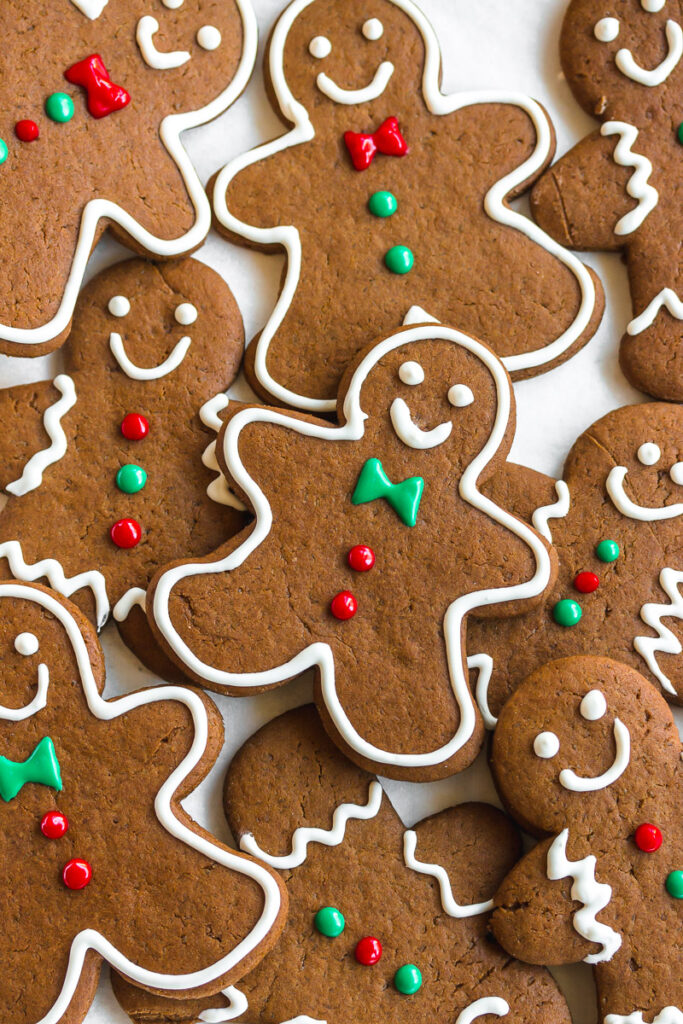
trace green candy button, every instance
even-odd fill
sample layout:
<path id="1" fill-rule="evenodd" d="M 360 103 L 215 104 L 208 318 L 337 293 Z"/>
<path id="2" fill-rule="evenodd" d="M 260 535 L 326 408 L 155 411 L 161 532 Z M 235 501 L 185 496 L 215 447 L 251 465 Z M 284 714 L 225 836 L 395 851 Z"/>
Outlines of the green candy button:
<path id="1" fill-rule="evenodd" d="M 394 978 L 394 985 L 399 993 L 409 995 L 416 993 L 422 986 L 422 976 L 418 966 L 411 964 L 405 964 L 396 971 Z"/>
<path id="2" fill-rule="evenodd" d="M 64 123 L 70 121 L 74 115 L 74 104 L 72 99 L 67 93 L 56 92 L 47 97 L 45 104 L 45 110 L 48 117 L 52 120 L 59 123 Z"/>
<path id="3" fill-rule="evenodd" d="M 147 480 L 147 472 L 139 466 L 132 464 L 128 464 L 121 467 L 116 474 L 116 483 L 119 489 L 125 493 L 130 494 L 136 493 L 143 489 Z"/>
<path id="4" fill-rule="evenodd" d="M 679 870 L 675 870 L 669 874 L 666 880 L 666 889 L 671 896 L 676 899 L 683 899 L 683 871 Z"/>
<path id="5" fill-rule="evenodd" d="M 315 926 L 318 932 L 327 937 L 335 938 L 343 933 L 345 926 L 345 920 L 339 909 L 332 907 L 323 907 L 317 913 L 314 920 Z"/>
<path id="6" fill-rule="evenodd" d="M 397 210 L 398 204 L 394 195 L 388 191 L 378 191 L 371 196 L 368 204 L 370 212 L 375 216 L 381 218 L 391 217 Z"/>
<path id="7" fill-rule="evenodd" d="M 598 559 L 603 562 L 608 563 L 614 562 L 619 558 L 620 552 L 619 544 L 612 540 L 607 539 L 600 542 L 596 547 L 595 552 Z"/>
<path id="8" fill-rule="evenodd" d="M 0 139 L 0 164 L 4 163 L 8 156 L 8 149 L 7 145 L 3 139 Z"/>
<path id="9" fill-rule="evenodd" d="M 678 128 L 677 131 L 677 136 L 678 140 L 682 145 L 683 143 L 683 123 L 681 123 Z"/>
<path id="10" fill-rule="evenodd" d="M 570 627 L 578 624 L 582 616 L 582 610 L 579 604 L 575 601 L 571 599 L 563 599 L 556 603 L 553 609 L 553 617 L 556 623 L 564 627 Z"/>
<path id="11" fill-rule="evenodd" d="M 403 245 L 397 245 L 388 250 L 385 256 L 385 265 L 393 274 L 402 275 L 409 273 L 414 264 L 414 257 L 412 251 L 407 247 Z"/>

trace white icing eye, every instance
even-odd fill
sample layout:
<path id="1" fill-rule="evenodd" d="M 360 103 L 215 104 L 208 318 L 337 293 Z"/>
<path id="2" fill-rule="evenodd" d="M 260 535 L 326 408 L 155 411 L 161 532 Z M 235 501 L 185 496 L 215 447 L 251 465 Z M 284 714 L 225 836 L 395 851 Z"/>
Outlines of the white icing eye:
<path id="1" fill-rule="evenodd" d="M 683 462 L 677 462 L 670 468 L 670 477 L 673 483 L 679 485 L 683 485 Z"/>
<path id="2" fill-rule="evenodd" d="M 376 18 L 370 18 L 362 25 L 362 35 L 369 41 L 377 41 L 383 35 L 384 27 L 381 21 Z"/>
<path id="3" fill-rule="evenodd" d="M 550 759 L 556 756 L 560 748 L 560 744 L 558 736 L 551 732 L 542 732 L 536 736 L 533 746 L 534 752 L 539 758 Z"/>
<path id="4" fill-rule="evenodd" d="M 468 406 L 474 402 L 474 396 L 472 391 L 467 385 L 459 384 L 451 387 L 448 392 L 448 400 L 453 407 L 462 408 Z"/>
<path id="5" fill-rule="evenodd" d="M 642 465 L 648 466 L 652 466 L 656 464 L 661 457 L 661 450 L 654 442 L 646 442 L 638 448 L 637 456 Z"/>
<path id="6" fill-rule="evenodd" d="M 116 295 L 110 299 L 108 306 L 108 310 L 111 315 L 119 318 L 127 316 L 131 308 L 130 302 L 124 295 Z"/>
<path id="7" fill-rule="evenodd" d="M 316 36 L 310 41 L 309 48 L 309 53 L 317 59 L 324 59 L 331 53 L 332 47 L 330 40 L 326 37 L 322 36 Z"/>
<path id="8" fill-rule="evenodd" d="M 425 380 L 425 375 L 423 369 L 417 361 L 406 361 L 400 367 L 398 373 L 400 380 L 405 384 L 413 386 L 421 384 Z"/>
<path id="9" fill-rule="evenodd" d="M 37 637 L 33 634 L 29 632 L 24 632 L 17 635 L 14 642 L 15 649 L 20 655 L 29 656 L 35 654 L 39 648 L 39 643 Z"/>
<path id="10" fill-rule="evenodd" d="M 220 46 L 222 39 L 221 33 L 216 27 L 209 25 L 204 25 L 197 31 L 196 40 L 200 47 L 207 51 L 212 51 L 216 49 Z"/>
<path id="11" fill-rule="evenodd" d="M 594 28 L 594 34 L 596 39 L 601 42 L 606 43 L 614 41 L 619 36 L 620 26 L 618 19 L 611 17 L 607 17 L 598 21 Z"/>
<path id="12" fill-rule="evenodd" d="M 185 0 L 162 0 L 163 5 L 168 9 L 174 10 L 180 8 Z"/>
<path id="13" fill-rule="evenodd" d="M 666 0 L 641 0 L 641 5 L 644 10 L 649 13 L 655 13 L 661 11 L 665 5 Z"/>
<path id="14" fill-rule="evenodd" d="M 585 720 L 592 721 L 596 721 L 603 717 L 607 709 L 607 704 L 603 693 L 598 690 L 592 690 L 585 695 L 580 704 L 580 714 Z"/>
<path id="15" fill-rule="evenodd" d="M 174 314 L 175 319 L 177 323 L 183 326 L 189 326 L 197 320 L 198 312 L 195 306 L 190 303 L 182 303 L 176 307 Z"/>

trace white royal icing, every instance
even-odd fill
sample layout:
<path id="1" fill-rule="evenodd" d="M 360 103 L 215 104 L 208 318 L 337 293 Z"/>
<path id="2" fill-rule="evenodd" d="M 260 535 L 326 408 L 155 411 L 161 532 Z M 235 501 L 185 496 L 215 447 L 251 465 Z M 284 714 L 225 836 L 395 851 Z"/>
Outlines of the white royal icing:
<path id="1" fill-rule="evenodd" d="M 49 686 L 49 671 L 46 665 L 42 663 L 37 668 L 38 679 L 36 695 L 30 703 L 22 708 L 9 708 L 0 704 L 0 718 L 13 722 L 23 721 L 31 717 L 46 706 Z M 21 634 L 21 636 L 28 636 L 32 634 Z"/>
<path id="2" fill-rule="evenodd" d="M 683 1011 L 679 1008 L 672 1006 L 668 1006 L 663 1008 L 660 1012 L 653 1017 L 652 1024 L 683 1024 Z M 634 1011 L 627 1015 L 615 1014 L 611 1013 L 606 1015 L 604 1019 L 604 1024 L 644 1024 L 644 1011 Z"/>
<path id="3" fill-rule="evenodd" d="M 275 868 L 288 869 L 299 867 L 306 859 L 309 844 L 314 843 L 326 846 L 339 846 L 344 839 L 347 823 L 351 820 L 369 820 L 378 814 L 381 804 L 383 792 L 378 781 L 370 782 L 368 801 L 364 806 L 350 803 L 340 805 L 334 811 L 331 830 L 317 827 L 300 827 L 295 830 L 292 839 L 292 850 L 290 854 L 279 856 L 268 854 L 260 848 L 252 833 L 244 833 L 240 839 L 240 849 Z"/>
<path id="4" fill-rule="evenodd" d="M 153 38 L 160 26 L 156 18 L 150 15 L 145 15 L 138 20 L 136 31 L 136 39 L 141 55 L 149 67 L 156 70 L 164 70 L 175 69 L 181 66 L 191 59 L 189 51 L 172 51 L 162 52 L 157 49 Z"/>
<path id="5" fill-rule="evenodd" d="M 629 765 L 630 759 L 630 734 L 628 729 L 619 718 L 615 718 L 613 728 L 616 750 L 615 758 L 610 768 L 600 775 L 592 777 L 579 776 L 571 769 L 565 769 L 560 772 L 559 779 L 561 785 L 569 791 L 585 793 L 597 791 L 606 788 L 619 779 Z"/>
<path id="6" fill-rule="evenodd" d="M 485 727 L 490 730 L 494 729 L 497 724 L 497 718 L 491 713 L 488 701 L 488 691 L 493 669 L 493 660 L 491 656 L 484 653 L 468 656 L 467 661 L 468 670 L 476 669 L 478 673 L 475 691 L 475 696 Z"/>
<path id="7" fill-rule="evenodd" d="M 82 930 L 73 938 L 62 989 L 51 1009 L 41 1019 L 40 1024 L 58 1024 L 64 1017 L 78 988 L 83 970 L 90 951 L 97 953 L 123 976 L 142 986 L 177 992 L 207 985 L 231 971 L 257 948 L 275 924 L 281 908 L 281 897 L 276 879 L 264 870 L 262 866 L 210 841 L 207 833 L 197 834 L 187 826 L 174 809 L 175 795 L 203 758 L 208 745 L 209 733 L 207 711 L 199 694 L 184 687 L 166 685 L 150 688 L 109 701 L 100 695 L 85 641 L 73 616 L 52 594 L 15 583 L 0 583 L 0 597 L 36 602 L 62 624 L 75 654 L 82 686 L 89 710 L 100 721 L 111 721 L 140 707 L 162 701 L 175 701 L 187 707 L 193 719 L 194 738 L 189 752 L 159 789 L 153 807 L 159 821 L 169 834 L 218 864 L 253 880 L 263 891 L 263 909 L 257 925 L 233 950 L 208 967 L 184 975 L 156 973 L 133 962 L 93 927 Z M 0 717 L 7 717 L 6 712 L 0 711 Z"/>
<path id="8" fill-rule="evenodd" d="M 683 462 L 677 462 L 670 468 L 669 475 L 673 483 L 679 486 L 683 485 Z"/>
<path id="9" fill-rule="evenodd" d="M 594 35 L 598 41 L 605 43 L 614 41 L 619 36 L 620 27 L 619 20 L 613 17 L 606 17 L 599 20 L 594 27 Z"/>
<path id="10" fill-rule="evenodd" d="M 184 0 L 162 0 L 162 4 L 168 9 L 173 9 L 171 10 L 179 9 L 183 4 Z"/>
<path id="11" fill-rule="evenodd" d="M 309 42 L 309 52 L 315 59 L 324 59 L 332 52 L 332 45 L 329 39 L 324 36 L 316 36 Z"/>
<path id="12" fill-rule="evenodd" d="M 483 1016 L 490 1015 L 494 1015 L 500 1017 L 506 1016 L 509 1012 L 510 1008 L 506 1000 L 500 997 L 491 996 L 477 999 L 462 1011 L 457 1018 L 455 1024 L 472 1024 L 473 1021 Z"/>
<path id="13" fill-rule="evenodd" d="M 627 468 L 622 466 L 615 466 L 608 475 L 606 481 L 606 489 L 613 503 L 619 512 L 627 517 L 637 521 L 646 522 L 662 521 L 675 518 L 683 513 L 683 504 L 679 503 L 666 506 L 654 507 L 641 506 L 631 501 L 626 494 L 624 488 L 624 482 L 628 472 Z"/>
<path id="14" fill-rule="evenodd" d="M 39 642 L 35 634 L 28 632 L 22 632 L 15 637 L 14 646 L 16 651 L 23 656 L 30 656 L 36 653 L 39 649 Z"/>
<path id="15" fill-rule="evenodd" d="M 600 134 L 604 137 L 615 135 L 620 136 L 613 155 L 614 162 L 621 166 L 632 167 L 634 171 L 626 187 L 628 195 L 637 201 L 637 207 L 620 218 L 614 229 L 615 234 L 620 235 L 631 234 L 641 226 L 651 211 L 658 205 L 659 193 L 648 181 L 654 169 L 649 159 L 634 152 L 633 147 L 639 135 L 638 130 L 633 126 L 621 121 L 609 121 L 602 125 Z"/>
<path id="16" fill-rule="evenodd" d="M 126 317 L 130 313 L 131 305 L 129 300 L 126 296 L 120 295 L 116 295 L 110 299 L 107 307 L 110 314 L 118 318 Z"/>
<path id="17" fill-rule="evenodd" d="M 509 104 L 524 110 L 533 122 L 537 138 L 534 151 L 524 163 L 492 186 L 485 199 L 485 211 L 493 221 L 517 230 L 550 253 L 572 273 L 580 290 L 581 300 L 576 319 L 558 338 L 543 348 L 503 358 L 503 363 L 511 373 L 554 361 L 571 348 L 590 323 L 596 304 L 595 286 L 588 270 L 575 255 L 547 235 L 539 226 L 509 205 L 507 198 L 518 186 L 534 177 L 546 164 L 554 146 L 554 136 L 546 113 L 537 102 L 523 94 L 496 90 L 444 95 L 440 90 L 442 64 L 439 44 L 431 23 L 412 0 L 390 0 L 410 18 L 420 31 L 425 45 L 425 60 L 422 81 L 423 98 L 428 109 L 433 115 L 444 116 L 469 106 L 484 104 Z M 285 79 L 284 54 L 287 37 L 296 19 L 314 0 L 294 0 L 281 15 L 272 33 L 269 48 L 269 75 L 278 103 L 286 121 L 294 126 L 288 133 L 232 160 L 218 175 L 214 187 L 214 210 L 219 221 L 230 231 L 250 241 L 268 246 L 283 246 L 287 255 L 285 276 L 277 303 L 256 344 L 254 371 L 263 388 L 284 404 L 312 412 L 334 412 L 337 401 L 299 395 L 276 381 L 270 374 L 267 363 L 270 344 L 292 303 L 300 278 L 302 262 L 301 238 L 295 225 L 260 228 L 245 224 L 228 210 L 226 199 L 229 183 L 245 168 L 292 147 L 313 140 L 315 129 L 305 108 L 293 95 Z"/>
<path id="18" fill-rule="evenodd" d="M 413 305 L 409 309 L 402 322 L 404 326 L 411 326 L 428 322 L 439 323 L 439 320 L 426 312 L 423 308 L 417 305 Z"/>
<path id="19" fill-rule="evenodd" d="M 297 1015 L 299 1016 L 282 1023 L 285 1024 L 327 1024 L 327 1021 L 313 1018 L 307 1015 Z"/>
<path id="20" fill-rule="evenodd" d="M 398 375 L 401 381 L 407 385 L 414 386 L 423 383 L 425 377 L 424 370 L 418 362 L 414 361 L 406 361 L 399 367 Z"/>
<path id="21" fill-rule="evenodd" d="M 493 898 L 479 903 L 459 905 L 453 895 L 451 883 L 447 872 L 441 865 L 422 862 L 416 858 L 417 835 L 414 830 L 407 830 L 404 834 L 404 860 L 407 867 L 417 873 L 432 877 L 438 882 L 442 906 L 445 913 L 454 918 L 467 918 L 491 911 L 493 907 Z"/>
<path id="22" fill-rule="evenodd" d="M 647 603 L 640 609 L 640 616 L 643 622 L 658 633 L 656 637 L 646 636 L 637 636 L 633 642 L 634 648 L 646 662 L 651 672 L 659 681 L 665 691 L 675 696 L 676 691 L 669 678 L 658 665 L 657 658 L 658 653 L 677 655 L 683 653 L 683 647 L 675 634 L 665 624 L 663 620 L 669 618 L 683 620 L 683 596 L 679 588 L 683 580 L 683 572 L 665 567 L 661 572 L 659 578 L 660 585 L 669 598 L 671 603 Z"/>
<path id="23" fill-rule="evenodd" d="M 580 706 L 580 713 L 583 718 L 588 721 L 598 721 L 606 714 L 607 708 L 607 703 L 604 694 L 598 690 L 592 690 L 587 693 L 582 700 Z"/>
<path id="24" fill-rule="evenodd" d="M 43 424 L 50 441 L 49 447 L 33 455 L 24 467 L 21 478 L 6 485 L 6 491 L 16 496 L 21 496 L 41 486 L 45 469 L 62 459 L 67 450 L 67 439 L 61 424 L 62 417 L 76 404 L 76 391 L 72 378 L 65 374 L 59 374 L 52 383 L 62 396 L 54 404 L 46 409 L 43 418 Z"/>
<path id="25" fill-rule="evenodd" d="M 661 309 L 665 307 L 674 319 L 683 320 L 683 303 L 672 288 L 664 288 L 658 295 L 654 297 L 643 312 L 629 323 L 627 327 L 627 333 L 631 336 L 637 336 L 652 325 Z"/>
<path id="26" fill-rule="evenodd" d="M 661 449 L 653 442 L 646 442 L 639 447 L 637 454 L 638 459 L 644 466 L 652 466 L 656 464 L 661 457 Z"/>
<path id="27" fill-rule="evenodd" d="M 644 10 L 649 13 L 655 13 L 660 11 L 665 7 L 666 0 L 641 0 L 641 5 Z"/>
<path id="28" fill-rule="evenodd" d="M 196 38 L 198 45 L 206 51 L 214 51 L 219 47 L 222 41 L 222 36 L 220 31 L 217 27 L 210 25 L 204 25 L 197 31 Z"/>
<path id="29" fill-rule="evenodd" d="M 668 47 L 667 57 L 653 69 L 644 69 L 638 64 L 630 50 L 625 48 L 619 50 L 615 57 L 615 62 L 620 71 L 627 77 L 639 84 L 649 87 L 655 87 L 664 83 L 676 68 L 683 54 L 683 31 L 678 23 L 670 19 L 666 23 L 665 31 Z"/>
<path id="30" fill-rule="evenodd" d="M 191 338 L 187 336 L 182 337 L 176 344 L 167 358 L 161 363 L 154 367 L 146 368 L 139 367 L 130 360 L 125 351 L 124 345 L 120 334 L 113 331 L 110 335 L 110 348 L 119 366 L 128 377 L 135 380 L 146 381 L 158 379 L 167 375 L 175 370 L 182 362 L 191 344 Z"/>
<path id="31" fill-rule="evenodd" d="M 102 13 L 109 0 L 71 0 L 75 7 L 83 14 L 91 20 L 96 20 Z"/>
<path id="32" fill-rule="evenodd" d="M 611 960 L 622 944 L 622 936 L 609 926 L 597 921 L 597 915 L 608 906 L 612 896 L 612 887 L 605 883 L 598 883 L 595 876 L 596 858 L 592 855 L 577 861 L 569 861 L 566 851 L 569 830 L 565 829 L 553 842 L 548 851 L 547 860 L 547 875 L 550 880 L 558 880 L 568 877 L 572 878 L 571 898 L 583 905 L 573 916 L 573 926 L 578 933 L 587 940 L 602 945 L 602 951 L 585 957 L 584 962 L 594 964 Z"/>
<path id="33" fill-rule="evenodd" d="M 174 317 L 177 323 L 183 326 L 188 326 L 196 322 L 198 315 L 197 307 L 190 303 L 186 302 L 178 305 L 174 312 Z"/>
<path id="34" fill-rule="evenodd" d="M 198 1021 L 204 1024 L 226 1024 L 245 1013 L 248 1009 L 248 1001 L 245 995 L 234 986 L 230 986 L 222 991 L 222 995 L 229 999 L 230 1006 L 214 1009 L 209 1008 L 200 1013 L 198 1017 Z"/>
<path id="35" fill-rule="evenodd" d="M 216 440 L 212 440 L 202 454 L 202 462 L 205 467 L 219 474 L 208 486 L 206 490 L 207 496 L 216 503 L 232 507 L 240 511 L 246 511 L 246 507 L 231 490 L 220 468 L 216 454 Z M 229 404 L 229 397 L 222 392 L 202 405 L 199 411 L 200 420 L 203 424 L 217 433 L 221 430 L 222 421 L 217 414 Z"/>
<path id="36" fill-rule="evenodd" d="M 345 89 L 341 87 L 325 73 L 321 72 L 317 77 L 316 82 L 318 89 L 328 98 L 337 104 L 353 105 L 370 102 L 379 99 L 386 89 L 395 69 L 393 64 L 387 60 L 379 65 L 371 82 L 362 88 L 356 89 Z"/>
<path id="37" fill-rule="evenodd" d="M 448 400 L 451 405 L 457 408 L 467 407 L 474 402 L 474 396 L 472 391 L 467 385 L 461 384 L 451 386 L 448 392 Z"/>
<path id="38" fill-rule="evenodd" d="M 378 41 L 382 36 L 384 31 L 384 27 L 381 21 L 376 18 L 370 18 L 362 25 L 362 35 L 369 41 Z"/>
<path id="39" fill-rule="evenodd" d="M 472 736 L 477 718 L 462 657 L 462 624 L 466 615 L 475 608 L 537 597 L 545 591 L 550 579 L 550 560 L 545 545 L 531 528 L 480 492 L 476 482 L 503 442 L 512 410 L 511 384 L 502 363 L 485 345 L 452 328 L 433 324 L 425 324 L 402 330 L 376 344 L 360 361 L 350 380 L 344 404 L 344 425 L 340 427 L 297 418 L 267 407 L 253 406 L 236 413 L 223 435 L 223 453 L 232 477 L 248 497 L 257 519 L 245 541 L 224 558 L 213 562 L 184 563 L 161 574 L 155 591 L 152 614 L 159 629 L 178 658 L 198 676 L 220 686 L 242 687 L 275 686 L 315 666 L 319 672 L 321 695 L 334 725 L 349 747 L 362 756 L 379 763 L 410 767 L 437 765 L 453 756 Z M 359 404 L 362 386 L 369 373 L 382 358 L 397 348 L 432 339 L 447 340 L 476 355 L 489 370 L 497 390 L 497 411 L 488 441 L 462 474 L 458 490 L 462 499 L 522 540 L 533 553 L 536 568 L 532 578 L 523 583 L 486 589 L 455 598 L 444 613 L 443 630 L 452 689 L 461 718 L 455 735 L 443 747 L 424 753 L 399 753 L 383 750 L 366 741 L 352 725 L 337 695 L 334 657 L 329 643 L 314 642 L 285 663 L 265 671 L 246 673 L 229 672 L 202 662 L 179 635 L 170 619 L 169 602 L 173 588 L 184 578 L 229 571 L 243 564 L 268 536 L 272 526 L 272 510 L 265 495 L 243 466 L 239 452 L 240 432 L 251 423 L 274 423 L 299 434 L 331 442 L 354 442 L 364 436 L 366 415 Z"/>
<path id="40" fill-rule="evenodd" d="M 554 732 L 546 731 L 539 734 L 535 737 L 533 746 L 534 752 L 540 759 L 551 759 L 555 757 L 559 751 L 560 747 L 560 740 Z"/>
<path id="41" fill-rule="evenodd" d="M 452 421 L 444 422 L 429 430 L 423 430 L 414 423 L 408 406 L 403 398 L 395 398 L 390 408 L 390 416 L 394 431 L 402 442 L 413 449 L 422 450 L 432 449 L 444 443 L 449 437 L 452 431 Z"/>
<path id="42" fill-rule="evenodd" d="M 536 509 L 532 516 L 532 524 L 535 530 L 549 542 L 553 542 L 548 520 L 565 518 L 570 511 L 570 494 L 569 489 L 565 481 L 559 479 L 555 484 L 555 489 L 558 499 L 555 503 Z"/>
<path id="43" fill-rule="evenodd" d="M 114 606 L 112 613 L 114 619 L 119 622 L 125 621 L 133 607 L 137 606 L 145 610 L 146 592 L 143 588 L 137 587 L 132 587 L 124 593 Z"/>

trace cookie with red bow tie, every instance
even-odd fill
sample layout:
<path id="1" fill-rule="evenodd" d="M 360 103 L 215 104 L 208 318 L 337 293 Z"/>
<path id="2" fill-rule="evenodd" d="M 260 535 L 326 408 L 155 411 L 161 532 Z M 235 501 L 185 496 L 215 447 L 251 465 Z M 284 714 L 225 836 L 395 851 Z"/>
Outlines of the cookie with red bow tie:
<path id="1" fill-rule="evenodd" d="M 220 228 L 236 242 L 268 251 L 285 249 L 287 260 L 279 300 L 265 327 L 247 351 L 247 372 L 254 389 L 267 401 L 316 413 L 333 411 L 338 383 L 347 365 L 368 338 L 394 328 L 414 304 L 482 339 L 503 359 L 514 378 L 541 374 L 569 357 L 593 335 L 604 306 L 600 287 L 589 270 L 524 216 L 512 210 L 507 201 L 524 192 L 550 162 L 554 148 L 553 129 L 542 106 L 520 93 L 497 91 L 445 95 L 440 91 L 441 57 L 435 33 L 414 0 L 294 0 L 282 14 L 270 38 L 265 67 L 275 105 L 289 131 L 231 162 L 216 179 L 213 197 Z"/>
<path id="2" fill-rule="evenodd" d="M 0 352 L 31 357 L 56 348 L 67 336 L 89 255 L 106 229 L 137 253 L 162 258 L 185 256 L 201 246 L 210 226 L 210 206 L 201 182 L 183 146 L 183 132 L 220 115 L 240 94 L 252 68 L 256 50 L 256 26 L 249 0 L 63 0 L 58 4 L 46 4 L 41 0 L 0 4 L 0 31 L 8 50 L 0 69 L 3 115 L 0 124 L 0 220 L 3 232 L 0 263 Z"/>

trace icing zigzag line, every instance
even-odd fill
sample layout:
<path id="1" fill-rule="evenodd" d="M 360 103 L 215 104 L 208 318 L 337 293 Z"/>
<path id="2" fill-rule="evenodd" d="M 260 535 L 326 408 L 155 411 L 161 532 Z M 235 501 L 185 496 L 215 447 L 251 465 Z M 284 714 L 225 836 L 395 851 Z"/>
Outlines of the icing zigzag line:
<path id="1" fill-rule="evenodd" d="M 643 312 L 629 323 L 627 327 L 628 336 L 637 336 L 652 325 L 661 309 L 665 308 L 675 319 L 683 320 L 683 302 L 673 289 L 667 287 L 662 290 L 651 301 Z"/>
<path id="2" fill-rule="evenodd" d="M 65 374 L 59 374 L 52 383 L 62 397 L 44 412 L 43 423 L 51 442 L 49 447 L 34 454 L 26 465 L 20 478 L 6 485 L 6 490 L 16 496 L 21 496 L 39 487 L 42 482 L 44 469 L 63 458 L 67 450 L 67 439 L 61 424 L 61 419 L 76 403 L 75 387 L 72 378 Z"/>
<path id="3" fill-rule="evenodd" d="M 665 691 L 675 695 L 676 691 L 669 679 L 657 664 L 656 655 L 662 653 L 677 655 L 682 654 L 683 648 L 678 638 L 663 622 L 663 618 L 676 618 L 683 621 L 683 596 L 678 588 L 683 581 L 683 572 L 667 568 L 661 571 L 659 579 L 660 585 L 670 600 L 670 604 L 647 603 L 640 609 L 640 616 L 643 622 L 658 633 L 657 637 L 637 636 L 633 643 L 634 648 L 646 662 L 651 672 L 659 681 Z"/>
<path id="4" fill-rule="evenodd" d="M 246 507 L 229 488 L 227 481 L 219 466 L 216 455 L 216 441 L 214 440 L 207 446 L 202 455 L 202 464 L 219 475 L 210 483 L 206 490 L 207 496 L 214 502 L 232 507 L 240 511 L 246 511 Z M 200 421 L 207 427 L 217 433 L 221 430 L 222 422 L 218 414 L 223 409 L 230 403 L 227 395 L 220 393 L 202 405 L 199 411 Z"/>
<path id="5" fill-rule="evenodd" d="M 230 1021 L 243 1014 L 248 1010 L 248 1001 L 245 995 L 233 985 L 223 990 L 221 994 L 229 1000 L 229 1007 L 214 1009 L 209 1008 L 199 1014 L 198 1021 L 204 1024 L 225 1024 Z"/>
<path id="6" fill-rule="evenodd" d="M 632 125 L 619 121 L 608 121 L 601 128 L 601 136 L 620 135 L 619 140 L 613 154 L 615 162 L 620 166 L 631 167 L 635 170 L 626 186 L 627 194 L 637 201 L 638 205 L 619 220 L 614 229 L 615 234 L 620 235 L 631 234 L 640 227 L 653 209 L 657 206 L 659 199 L 659 192 L 648 182 L 653 171 L 653 166 L 649 159 L 636 153 L 632 150 L 640 132 Z"/>
<path id="7" fill-rule="evenodd" d="M 672 1006 L 666 1006 L 653 1019 L 652 1024 L 683 1024 L 683 1013 L 679 1008 Z M 605 1024 L 644 1024 L 644 1016 L 643 1011 L 634 1011 L 627 1016 L 619 1014 L 609 1014 L 604 1017 Z"/>
<path id="8" fill-rule="evenodd" d="M 568 486 L 564 480 L 556 480 L 555 489 L 558 499 L 554 504 L 541 507 L 535 510 L 532 517 L 532 524 L 535 530 L 549 542 L 552 542 L 552 536 L 549 524 L 549 519 L 560 519 L 566 517 L 570 509 L 570 494 Z"/>
<path id="9" fill-rule="evenodd" d="M 415 854 L 417 843 L 416 831 L 408 830 L 404 834 L 404 859 L 406 866 L 415 872 L 433 877 L 438 881 L 443 909 L 450 916 L 454 918 L 467 918 L 487 912 L 493 909 L 493 899 L 475 904 L 461 905 L 455 901 L 450 880 L 446 871 L 441 865 L 422 862 L 416 859 Z"/>

